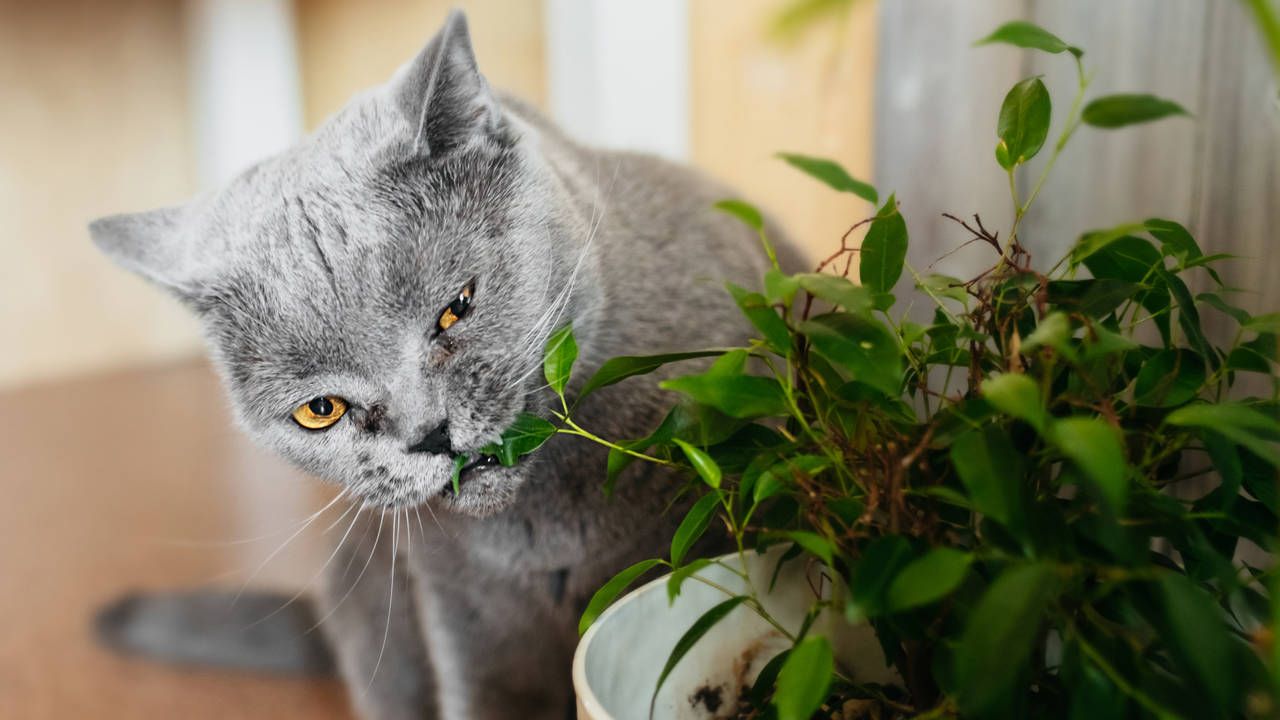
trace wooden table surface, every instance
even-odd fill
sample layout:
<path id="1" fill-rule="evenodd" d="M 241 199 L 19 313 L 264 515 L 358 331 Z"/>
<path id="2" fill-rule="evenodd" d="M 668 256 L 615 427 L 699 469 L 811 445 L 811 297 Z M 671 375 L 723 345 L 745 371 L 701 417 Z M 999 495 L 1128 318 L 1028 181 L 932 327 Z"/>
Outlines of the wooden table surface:
<path id="1" fill-rule="evenodd" d="M 111 655 L 93 643 L 89 622 L 95 608 L 128 589 L 179 588 L 215 582 L 235 589 L 328 496 L 317 482 L 300 476 L 249 444 L 232 424 L 220 389 L 207 364 L 192 362 L 0 393 L 0 718 L 28 720 L 50 718 L 245 718 L 350 718 L 344 693 L 337 681 L 268 677 L 225 671 L 179 669 Z M 263 568 L 251 584 L 293 588 L 309 580 L 324 559 L 305 533 Z M 256 542 L 233 542 L 267 535 Z"/>

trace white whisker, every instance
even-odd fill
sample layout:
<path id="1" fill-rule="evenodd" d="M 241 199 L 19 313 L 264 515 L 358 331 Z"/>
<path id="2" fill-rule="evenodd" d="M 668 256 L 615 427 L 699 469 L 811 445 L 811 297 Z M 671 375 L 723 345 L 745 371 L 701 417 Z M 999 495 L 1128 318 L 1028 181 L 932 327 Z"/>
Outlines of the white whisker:
<path id="1" fill-rule="evenodd" d="M 361 507 L 352 518 L 345 532 L 330 555 L 323 564 L 298 591 L 291 596 L 287 601 L 267 615 L 244 627 L 245 631 L 267 620 L 287 608 L 306 592 L 329 566 L 340 551 L 359 518 Z M 352 504 L 351 508 L 358 507 Z M 347 513 L 342 515 L 345 517 Z"/>
<path id="2" fill-rule="evenodd" d="M 354 590 L 360 581 L 370 565 L 375 555 L 379 542 L 385 518 L 385 514 L 379 513 L 379 522 L 374 542 L 367 559 L 356 579 L 339 600 L 327 613 L 313 624 L 304 634 L 308 634 L 317 628 L 337 611 Z"/>
<path id="3" fill-rule="evenodd" d="M 397 508 L 393 513 L 392 550 L 389 578 L 388 605 L 384 633 L 380 650 L 368 684 L 365 689 L 366 692 L 371 688 L 381 664 L 386 648 L 392 616 L 394 599 L 395 575 L 395 568 L 398 550 L 399 520 L 399 512 Z"/>
<path id="4" fill-rule="evenodd" d="M 300 527 L 270 554 L 262 562 L 243 583 L 231 602 L 233 608 L 248 586 L 273 558 L 277 555 L 320 516 L 345 496 L 345 489 L 322 508 L 311 515 L 305 523 Z"/>

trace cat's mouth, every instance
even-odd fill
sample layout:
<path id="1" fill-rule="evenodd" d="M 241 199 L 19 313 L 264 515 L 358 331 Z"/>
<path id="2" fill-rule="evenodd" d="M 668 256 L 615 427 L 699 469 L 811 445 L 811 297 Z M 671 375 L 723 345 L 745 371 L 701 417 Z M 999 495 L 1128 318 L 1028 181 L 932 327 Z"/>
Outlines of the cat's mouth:
<path id="1" fill-rule="evenodd" d="M 457 474 L 457 483 L 449 482 L 440 490 L 439 495 L 445 498 L 455 497 L 456 492 L 461 492 L 462 486 L 475 479 L 480 475 L 491 469 L 504 467 L 496 455 L 482 455 L 474 460 L 467 461 L 460 469 Z"/>

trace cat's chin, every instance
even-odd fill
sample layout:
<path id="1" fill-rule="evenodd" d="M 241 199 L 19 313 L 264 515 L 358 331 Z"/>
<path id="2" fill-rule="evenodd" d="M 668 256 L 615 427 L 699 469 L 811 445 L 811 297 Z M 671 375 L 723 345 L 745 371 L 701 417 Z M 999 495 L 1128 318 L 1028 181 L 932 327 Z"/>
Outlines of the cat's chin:
<path id="1" fill-rule="evenodd" d="M 506 467 L 495 465 L 464 474 L 456 495 L 451 485 L 447 486 L 432 500 L 433 504 L 455 513 L 480 518 L 491 516 L 511 506 L 524 477 L 519 467 Z"/>

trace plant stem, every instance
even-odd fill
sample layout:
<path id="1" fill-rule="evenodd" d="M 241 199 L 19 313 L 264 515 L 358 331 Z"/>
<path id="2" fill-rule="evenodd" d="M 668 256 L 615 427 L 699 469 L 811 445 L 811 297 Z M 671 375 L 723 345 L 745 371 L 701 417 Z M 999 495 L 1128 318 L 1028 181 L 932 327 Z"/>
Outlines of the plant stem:
<path id="1" fill-rule="evenodd" d="M 587 439 L 609 448 L 637 458 L 661 465 L 673 467 L 680 467 L 676 463 L 635 451 L 599 437 L 576 424 L 572 419 L 566 416 L 560 416 L 568 428 L 557 428 L 556 433 L 580 437 Z"/>

